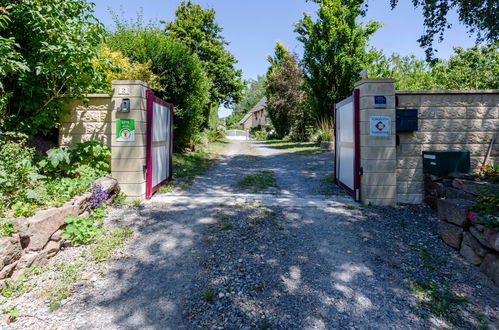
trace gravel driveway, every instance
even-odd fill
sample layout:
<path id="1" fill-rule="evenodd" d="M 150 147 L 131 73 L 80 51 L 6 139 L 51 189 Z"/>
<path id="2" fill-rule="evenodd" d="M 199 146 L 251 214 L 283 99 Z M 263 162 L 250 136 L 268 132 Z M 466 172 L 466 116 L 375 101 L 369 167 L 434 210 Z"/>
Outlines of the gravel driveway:
<path id="1" fill-rule="evenodd" d="M 360 207 L 327 180 L 332 171 L 332 155 L 328 153 L 296 153 L 271 148 L 260 142 L 233 142 L 224 152 L 219 162 L 185 191 L 179 194 L 158 195 L 139 209 L 132 211 L 116 211 L 113 216 L 133 226 L 137 234 L 124 251 L 125 258 L 111 264 L 106 276 L 79 290 L 60 309 L 52 314 L 50 325 L 60 328 L 103 329 L 350 329 L 498 328 L 498 289 L 489 280 L 437 238 L 433 211 L 423 207 L 405 206 L 394 208 Z M 257 193 L 243 189 L 237 183 L 244 177 L 266 170 L 274 172 L 276 186 Z"/>

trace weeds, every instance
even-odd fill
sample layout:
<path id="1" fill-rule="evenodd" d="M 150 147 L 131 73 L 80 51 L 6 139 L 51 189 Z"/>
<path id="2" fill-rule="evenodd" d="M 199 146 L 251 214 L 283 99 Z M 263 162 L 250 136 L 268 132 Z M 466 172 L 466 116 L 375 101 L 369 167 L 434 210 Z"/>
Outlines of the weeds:
<path id="1" fill-rule="evenodd" d="M 319 191 L 322 195 L 329 196 L 337 194 L 338 190 L 338 188 L 334 183 L 334 175 L 330 174 L 321 180 L 320 189 L 320 191 Z"/>
<path id="2" fill-rule="evenodd" d="M 267 170 L 256 174 L 247 176 L 238 182 L 238 186 L 248 188 L 253 192 L 256 193 L 262 190 L 273 187 L 277 187 L 276 180 L 272 171 Z"/>
<path id="3" fill-rule="evenodd" d="M 224 230 L 229 230 L 233 228 L 233 225 L 228 223 L 221 223 L 221 229 Z"/>
<path id="4" fill-rule="evenodd" d="M 2 313 L 7 315 L 7 321 L 6 319 L 7 324 L 11 323 L 16 321 L 16 320 L 19 315 L 19 309 L 16 307 L 18 306 L 12 306 L 8 308 L 2 310 Z"/>
<path id="5" fill-rule="evenodd" d="M 55 265 L 56 270 L 59 275 L 59 281 L 54 284 L 50 285 L 42 290 L 41 295 L 47 298 L 50 311 L 55 311 L 61 306 L 61 302 L 69 297 L 73 294 L 73 283 L 77 282 L 81 278 L 81 274 L 85 267 L 85 263 L 81 262 L 74 263 L 70 263 L 60 262 Z"/>
<path id="6" fill-rule="evenodd" d="M 452 323 L 455 321 L 455 316 L 459 311 L 459 305 L 468 302 L 465 298 L 459 296 L 452 292 L 447 284 L 432 280 L 427 282 L 412 280 L 411 283 L 411 289 L 416 296 L 421 300 L 417 304 L 423 308 L 428 310 L 433 314 L 439 317 L 443 317 Z"/>
<path id="7" fill-rule="evenodd" d="M 205 301 L 210 302 L 214 301 L 215 292 L 211 289 L 206 289 L 203 294 L 203 298 Z"/>
<path id="8" fill-rule="evenodd" d="M 125 228 L 123 229 L 116 229 L 112 231 L 108 232 L 104 235 L 93 245 L 89 247 L 88 253 L 93 261 L 98 262 L 102 262 L 110 258 L 114 255 L 116 250 L 124 244 L 129 237 L 133 234 L 133 230 L 130 228 Z"/>

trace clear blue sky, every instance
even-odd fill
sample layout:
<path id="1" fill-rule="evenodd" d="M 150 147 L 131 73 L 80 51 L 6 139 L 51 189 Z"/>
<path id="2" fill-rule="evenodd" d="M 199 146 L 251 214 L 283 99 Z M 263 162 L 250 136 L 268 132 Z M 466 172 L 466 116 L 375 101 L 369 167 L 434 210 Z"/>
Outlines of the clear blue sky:
<path id="1" fill-rule="evenodd" d="M 201 0 L 196 2 L 205 7 L 215 8 L 218 24 L 224 29 L 222 34 L 230 44 L 228 48 L 235 56 L 239 62 L 237 67 L 243 70 L 244 79 L 254 78 L 265 73 L 268 67 L 267 56 L 272 54 L 276 41 L 281 41 L 285 46 L 298 53 L 302 54 L 302 47 L 296 39 L 293 26 L 302 16 L 302 12 L 314 13 L 318 5 L 304 0 Z M 400 0 L 399 6 L 395 10 L 391 10 L 389 6 L 389 0 L 370 0 L 368 14 L 363 20 L 373 19 L 382 22 L 383 26 L 372 38 L 370 44 L 378 49 L 382 49 L 387 53 L 395 52 L 404 55 L 414 54 L 420 57 L 424 57 L 424 53 L 416 41 L 423 31 L 423 19 L 420 9 L 414 10 L 411 0 Z M 113 24 L 108 8 L 118 13 L 122 7 L 126 18 L 135 18 L 138 12 L 142 10 L 145 22 L 163 20 L 169 21 L 174 18 L 176 8 L 180 2 L 179 0 L 149 0 L 135 1 L 113 0 L 93 0 L 96 4 L 95 11 L 99 20 L 109 27 Z M 459 46 L 467 48 L 473 46 L 475 39 L 468 36 L 464 27 L 457 22 L 457 16 L 453 15 L 450 20 L 454 27 L 446 33 L 444 43 L 437 44 L 438 56 L 446 59 L 452 52 L 452 47 Z M 230 114 L 230 110 L 221 109 L 219 116 L 223 117 Z"/>

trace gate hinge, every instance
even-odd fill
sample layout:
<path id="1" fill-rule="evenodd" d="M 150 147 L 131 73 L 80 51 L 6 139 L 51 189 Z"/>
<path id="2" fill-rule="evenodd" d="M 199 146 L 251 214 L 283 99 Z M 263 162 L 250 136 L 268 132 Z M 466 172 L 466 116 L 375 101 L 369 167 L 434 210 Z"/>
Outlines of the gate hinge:
<path id="1" fill-rule="evenodd" d="M 363 167 L 359 167 L 359 176 L 362 176 L 363 174 Z"/>

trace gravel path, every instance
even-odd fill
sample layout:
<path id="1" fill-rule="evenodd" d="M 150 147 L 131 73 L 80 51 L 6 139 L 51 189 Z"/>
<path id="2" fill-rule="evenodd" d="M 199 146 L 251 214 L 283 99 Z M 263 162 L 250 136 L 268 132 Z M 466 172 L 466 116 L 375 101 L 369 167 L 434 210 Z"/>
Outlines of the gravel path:
<path id="1" fill-rule="evenodd" d="M 34 327 L 125 329 L 352 329 L 498 328 L 498 289 L 489 280 L 437 238 L 433 211 L 423 207 L 409 206 L 394 208 L 364 208 L 354 203 L 326 179 L 332 171 L 331 153 L 296 153 L 270 148 L 261 143 L 233 142 L 225 151 L 219 162 L 183 193 L 156 196 L 141 208 L 115 210 L 111 217 L 134 227 L 136 234 L 122 253 L 126 257 L 109 264 L 104 276 L 81 287 L 58 311 L 45 315 L 45 323 L 29 322 Z M 277 185 L 257 193 L 245 190 L 236 184 L 247 175 L 258 173 L 264 170 L 273 171 Z M 8 328 L 27 328 L 21 319 Z"/>

